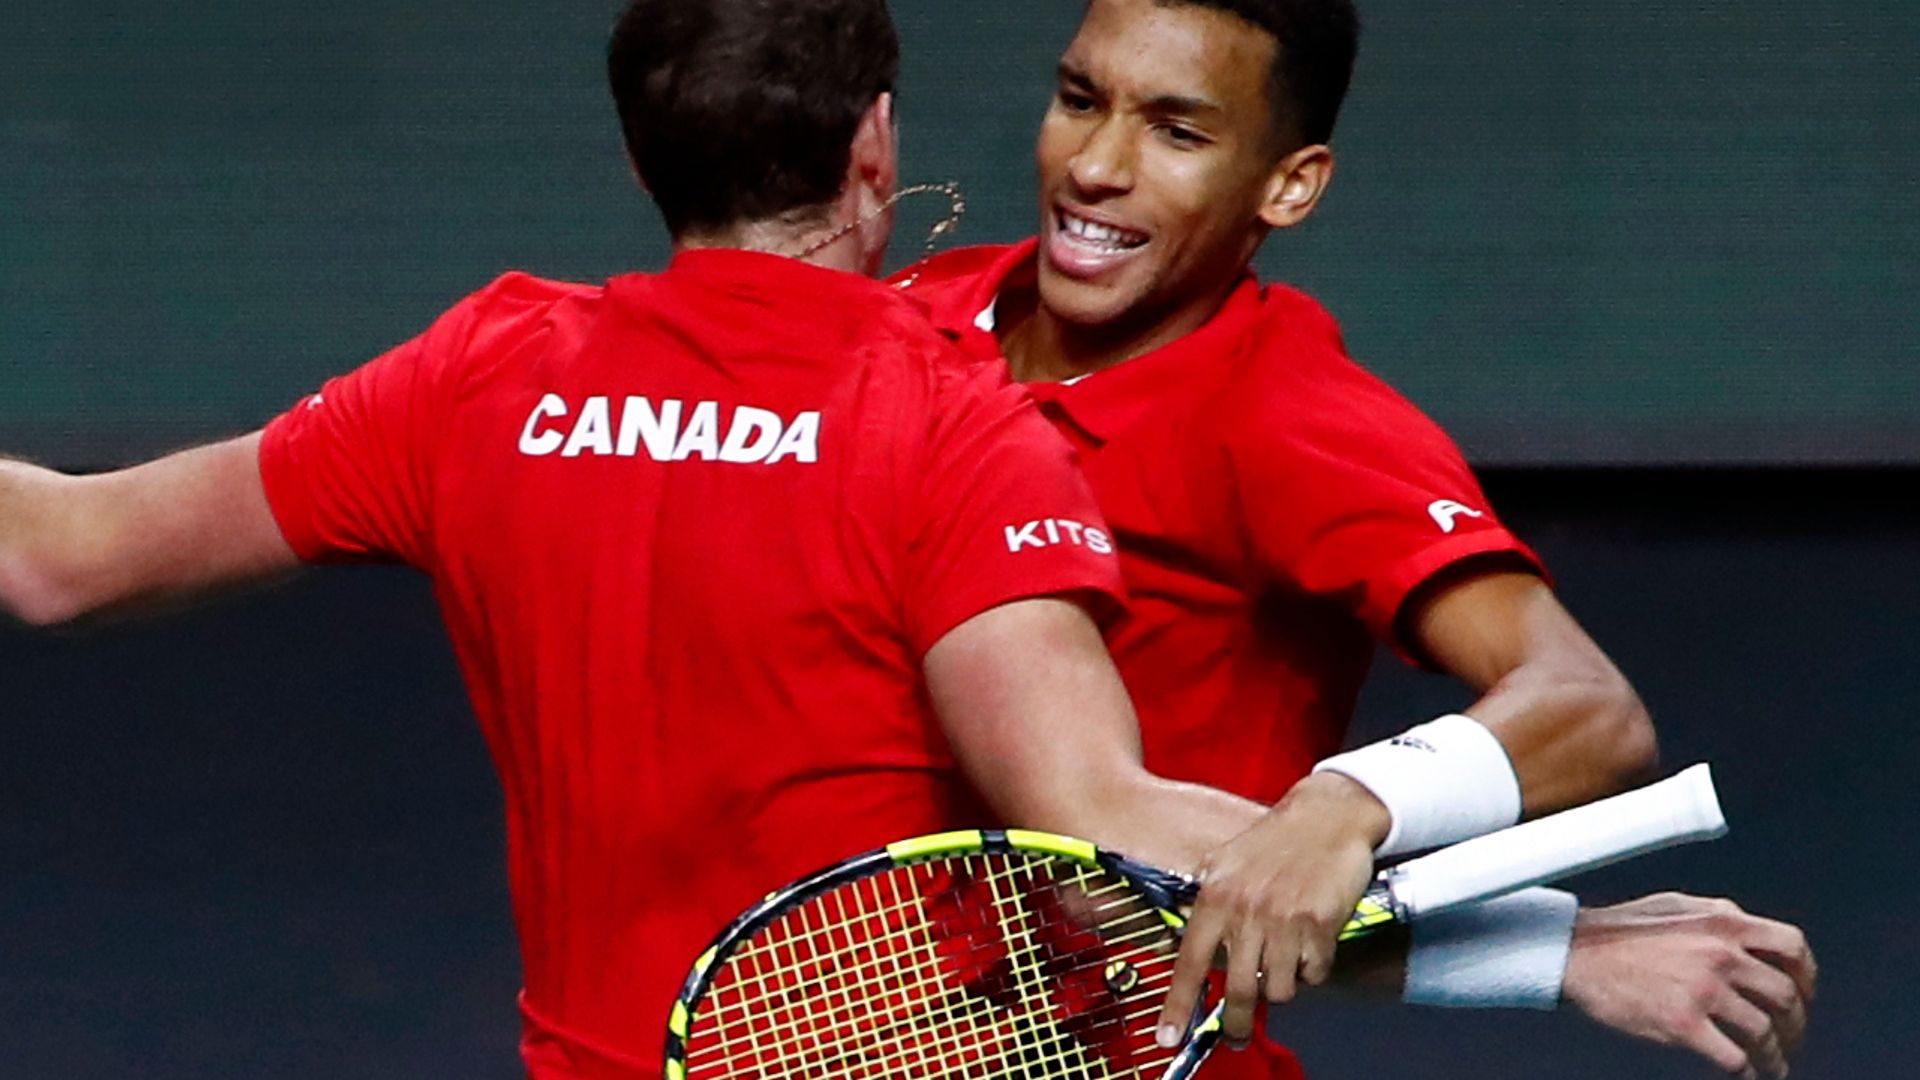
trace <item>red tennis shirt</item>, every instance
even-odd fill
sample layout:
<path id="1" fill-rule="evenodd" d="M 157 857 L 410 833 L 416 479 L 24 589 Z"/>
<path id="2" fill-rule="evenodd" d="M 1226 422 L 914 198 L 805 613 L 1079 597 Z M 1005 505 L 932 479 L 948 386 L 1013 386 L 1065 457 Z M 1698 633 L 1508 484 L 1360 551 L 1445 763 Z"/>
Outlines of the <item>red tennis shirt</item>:
<path id="1" fill-rule="evenodd" d="M 1206 326 L 1158 350 L 1068 384 L 1030 384 L 1045 413 L 1073 444 L 1117 539 L 1131 614 L 1108 641 L 1138 711 L 1149 770 L 1272 803 L 1341 745 L 1378 639 L 1413 654 L 1397 635 L 1402 606 L 1419 586 L 1462 560 L 1502 556 L 1539 571 L 1535 555 L 1497 521 L 1464 458 L 1438 425 L 1347 356 L 1336 321 L 1309 296 L 1247 277 Z M 903 275 L 913 295 L 929 304 L 937 325 L 978 357 L 999 356 L 993 310 L 1004 288 L 1032 287 L 1037 244 L 959 250 L 934 258 Z M 1290 1055 L 1269 1045 L 1269 1054 L 1220 1054 L 1208 1076 L 1298 1076 Z"/>
<path id="2" fill-rule="evenodd" d="M 988 608 L 1024 597 L 1069 594 L 1106 609 L 1120 596 L 1113 549 L 1069 448 L 998 366 L 969 360 L 934 331 L 916 303 L 873 281 L 767 255 L 704 250 L 677 256 L 667 271 L 586 288 L 511 274 L 453 308 L 420 337 L 325 387 L 268 426 L 260 455 L 266 494 L 287 541 L 307 561 L 402 561 L 429 573 L 506 794 L 510 879 L 525 970 L 525 1058 L 535 1078 L 657 1077 L 669 1002 L 696 955 L 732 916 L 776 886 L 853 853 L 905 836 L 981 821 L 923 694 L 920 659 L 951 628 Z"/>

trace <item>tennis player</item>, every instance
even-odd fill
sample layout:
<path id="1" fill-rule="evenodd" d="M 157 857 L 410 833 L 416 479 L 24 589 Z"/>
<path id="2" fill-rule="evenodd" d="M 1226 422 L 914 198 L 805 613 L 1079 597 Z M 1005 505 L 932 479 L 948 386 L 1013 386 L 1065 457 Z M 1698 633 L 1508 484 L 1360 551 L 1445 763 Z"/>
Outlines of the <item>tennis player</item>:
<path id="1" fill-rule="evenodd" d="M 32 623 L 54 623 L 284 575 L 312 562 L 401 561 L 430 574 L 507 796 L 510 879 L 525 968 L 523 1057 L 535 1078 L 652 1077 L 670 993 L 694 953 L 729 916 L 777 882 L 895 837 L 995 816 L 1088 835 L 1177 869 L 1259 819 L 1257 804 L 1144 773 L 1127 699 L 1095 624 L 1120 604 L 1113 542 L 1062 441 L 1000 370 L 957 355 L 910 302 L 868 280 L 884 247 L 896 170 L 890 96 L 897 46 L 880 0 L 641 0 L 630 5 L 613 39 L 609 70 L 632 158 L 676 238 L 671 267 L 589 288 L 509 275 L 459 303 L 420 336 L 304 399 L 262 431 L 111 474 L 75 478 L 17 463 L 0 463 L 0 607 Z M 1596 979 L 1618 989 L 1644 934 L 1626 931 L 1583 952 Z M 1255 902 L 1234 926 L 1286 907 L 1251 884 L 1256 857 L 1218 875 Z M 1385 814 L 1358 783 L 1333 780 L 1324 796 L 1353 803 L 1385 834 Z"/>
<path id="2" fill-rule="evenodd" d="M 970 361 L 935 331 L 914 303 L 876 280 L 897 172 L 891 100 L 898 46 L 882 0 L 635 0 L 614 33 L 608 71 L 630 154 L 676 241 L 668 269 L 583 287 L 510 274 L 456 304 L 419 336 L 305 398 L 261 431 L 106 475 L 71 477 L 17 463 L 0 465 L 0 607 L 32 623 L 52 623 L 283 575 L 310 563 L 399 562 L 429 574 L 505 791 L 511 886 L 525 970 L 523 1059 L 537 1078 L 653 1077 L 672 991 L 715 930 L 773 885 L 891 839 L 997 816 L 1091 836 L 1172 868 L 1187 868 L 1262 812 L 1249 802 L 1145 774 L 1130 706 L 1096 624 L 1122 604 L 1113 543 L 1067 445 L 998 366 Z"/>
<path id="3" fill-rule="evenodd" d="M 1346 356 L 1335 319 L 1305 294 L 1255 280 L 1249 262 L 1270 233 L 1305 221 L 1329 187 L 1335 162 L 1328 146 L 1357 55 L 1358 19 L 1349 0 L 1093 0 L 1064 58 L 1037 144 L 1041 235 L 1021 245 L 950 252 L 901 275 L 949 333 L 980 357 L 1002 356 L 1077 450 L 1115 533 L 1134 611 L 1109 642 L 1140 714 L 1150 769 L 1281 805 L 1278 812 L 1211 861 L 1207 880 L 1216 896 L 1251 881 L 1285 898 L 1279 937 L 1237 937 L 1213 919 L 1256 902 L 1240 896 L 1196 920 L 1190 934 L 1229 946 L 1229 1033 L 1246 1036 L 1258 995 L 1278 1003 L 1329 974 L 1333 936 L 1374 860 L 1452 841 L 1616 790 L 1653 766 L 1654 730 L 1631 685 L 1555 599 L 1537 556 L 1498 522 L 1462 456 L 1436 424 Z M 1461 714 L 1424 722 L 1391 741 L 1337 756 L 1377 640 L 1463 681 L 1480 697 Z M 1674 1037 L 1731 1069 L 1784 1070 L 1781 1047 L 1798 1040 L 1799 1003 L 1774 965 L 1753 959 L 1744 977 L 1768 985 L 1766 1021 L 1731 995 L 1729 1035 L 1694 1014 Z M 1557 1002 L 1574 904 L 1542 893 L 1533 940 L 1488 969 L 1508 1004 Z M 1418 961 L 1409 974 L 1409 998 L 1460 1004 L 1457 987 L 1438 994 Z M 1243 1063 L 1249 1074 L 1295 1075 L 1285 1051 L 1263 1044 L 1264 1067 Z M 1264 880 L 1277 846 L 1291 845 L 1290 892 Z M 1382 838 L 1374 810 L 1346 796 L 1356 779 L 1390 812 L 1390 833 Z"/>

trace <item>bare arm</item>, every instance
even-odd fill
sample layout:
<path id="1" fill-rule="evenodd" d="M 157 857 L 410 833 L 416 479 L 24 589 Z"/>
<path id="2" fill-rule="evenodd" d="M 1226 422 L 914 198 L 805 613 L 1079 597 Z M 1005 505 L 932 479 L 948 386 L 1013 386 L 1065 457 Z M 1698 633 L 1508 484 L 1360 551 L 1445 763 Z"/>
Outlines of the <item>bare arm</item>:
<path id="1" fill-rule="evenodd" d="M 1412 640 L 1430 660 L 1483 695 L 1466 713 L 1495 733 L 1515 767 L 1527 816 L 1559 810 L 1623 790 L 1647 778 L 1658 762 L 1652 720 L 1630 684 L 1537 576 L 1510 572 L 1480 575 L 1441 585 L 1408 611 L 1406 624 Z"/>
<path id="2" fill-rule="evenodd" d="M 0 461 L 0 610 L 33 625 L 54 625 L 95 613 L 171 600 L 284 573 L 298 566 L 298 560 L 281 535 L 266 502 L 258 465 L 258 433 L 180 453 L 126 470 L 91 476 L 70 476 L 18 462 Z"/>
<path id="3" fill-rule="evenodd" d="M 1687 1050 L 1708 1060 L 1729 1076 L 1785 1078 L 1803 1041 L 1817 982 L 1817 964 L 1803 932 L 1793 925 L 1749 914 L 1732 902 L 1668 892 L 1609 907 L 1581 909 L 1576 918 L 1561 990 L 1561 999 L 1601 1025 L 1637 1039 Z M 1398 994 L 1404 984 L 1407 934 L 1342 947 L 1335 979 L 1340 985 L 1366 991 Z"/>
<path id="4" fill-rule="evenodd" d="M 925 668 L 932 698 L 961 766 L 1004 819 L 1076 835 L 1164 868 L 1200 875 L 1203 885 L 1176 968 L 1164 1024 L 1179 1027 L 1193 1010 L 1219 946 L 1226 946 L 1229 962 L 1227 1032 L 1236 1041 L 1249 1036 L 1262 958 L 1299 952 L 1310 923 L 1300 914 L 1303 892 L 1322 908 L 1346 895 L 1349 878 L 1359 878 L 1337 919 L 1344 923 L 1373 868 L 1371 841 L 1345 846 L 1341 882 L 1331 891 L 1287 873 L 1290 867 L 1315 857 L 1331 835 L 1314 824 L 1364 819 L 1371 805 L 1380 835 L 1386 827 L 1384 810 L 1363 789 L 1342 777 L 1327 777 L 1289 795 L 1281 810 L 1308 802 L 1314 810 L 1284 814 L 1215 790 L 1156 778 L 1143 769 L 1137 722 L 1126 692 L 1093 622 L 1076 606 L 1056 599 L 1009 604 L 976 617 L 941 640 L 927 655 Z M 1300 965 L 1296 958 L 1282 961 L 1288 973 Z M 1322 962 L 1332 964 L 1332 934 Z"/>
<path id="5" fill-rule="evenodd" d="M 1563 990 L 1564 998 L 1600 1024 L 1636 1038 L 1686 1049 L 1708 1059 L 1729 1075 L 1773 1078 L 1786 1077 L 1804 1037 L 1808 1008 L 1816 992 L 1817 964 L 1803 932 L 1795 926 L 1749 914 L 1731 902 L 1669 893 L 1581 913 L 1577 922 Z"/>
<path id="6" fill-rule="evenodd" d="M 1004 819 L 1079 835 L 1169 869 L 1202 871 L 1206 884 L 1187 939 L 1205 946 L 1183 951 L 1170 1019 L 1188 1014 L 1217 942 L 1254 958 L 1292 948 L 1287 920 L 1302 905 L 1302 883 L 1274 872 L 1333 840 L 1301 830 L 1318 820 L 1337 832 L 1340 821 L 1364 822 L 1350 851 L 1363 877 L 1371 871 L 1369 835 L 1381 830 L 1378 803 L 1337 775 L 1299 786 L 1273 812 L 1222 792 L 1153 778 L 1141 765 L 1137 727 L 1129 701 L 1093 624 L 1076 606 L 1060 601 L 1029 601 L 995 609 L 954 630 L 928 653 L 926 670 L 935 703 L 962 766 Z M 1726 1066 L 1749 1063 L 1759 1075 L 1773 1075 L 1798 1044 L 1813 983 L 1812 957 L 1794 928 L 1753 918 L 1724 903 L 1667 896 L 1581 914 L 1567 971 L 1566 998 L 1606 1026 L 1647 1040 L 1683 1045 Z M 1405 934 L 1340 948 L 1336 973 L 1342 983 L 1397 995 L 1404 977 Z M 1252 970 L 1229 974 L 1229 1035 L 1247 1037 L 1259 984 Z M 1730 1037 L 1718 1037 L 1717 1023 L 1741 1025 Z"/>
<path id="7" fill-rule="evenodd" d="M 1083 837 L 1151 864 L 1190 874 L 1198 869 L 1206 853 L 1251 825 L 1264 811 L 1258 804 L 1211 789 L 1157 778 L 1143 769 L 1137 722 L 1129 698 L 1094 623 L 1076 604 L 1045 598 L 1004 605 L 976 617 L 945 636 L 926 656 L 925 670 L 933 701 L 961 767 L 1004 820 Z"/>
<path id="8" fill-rule="evenodd" d="M 1443 580 L 1409 607 L 1407 626 L 1417 647 L 1483 695 L 1468 713 L 1493 733 L 1515 768 L 1524 812 L 1538 815 L 1619 791 L 1652 770 L 1656 756 L 1651 722 L 1633 689 L 1536 576 L 1504 571 Z M 1236 958 L 1228 967 L 1229 1032 L 1243 1032 L 1251 1022 L 1250 1002 L 1260 992 L 1272 1003 L 1291 1001 L 1301 981 L 1318 986 L 1333 973 L 1336 936 L 1371 878 L 1373 852 L 1386 836 L 1387 809 L 1372 793 L 1339 773 L 1324 772 L 1303 779 L 1270 814 L 1207 858 L 1202 874 L 1219 906 L 1196 913 L 1188 934 L 1203 941 L 1218 938 Z M 1182 955 L 1184 986 L 1191 985 L 1204 958 L 1198 949 Z M 1233 935 L 1264 925 L 1277 931 L 1235 943 Z M 1246 917 L 1265 906 L 1260 919 Z"/>

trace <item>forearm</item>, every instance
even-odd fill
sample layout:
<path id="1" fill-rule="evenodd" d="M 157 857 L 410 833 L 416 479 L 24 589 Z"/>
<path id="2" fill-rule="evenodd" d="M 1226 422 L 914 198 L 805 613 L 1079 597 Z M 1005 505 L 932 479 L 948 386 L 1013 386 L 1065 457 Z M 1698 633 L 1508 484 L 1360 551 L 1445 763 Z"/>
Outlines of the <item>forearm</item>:
<path id="1" fill-rule="evenodd" d="M 1207 855 L 1256 823 L 1267 810 L 1258 803 L 1206 787 L 1162 779 L 1134 766 L 1104 783 L 1094 797 L 1068 811 L 1075 819 L 1063 822 L 1061 829 L 1151 865 L 1191 876 L 1198 870 Z"/>
<path id="2" fill-rule="evenodd" d="M 65 539 L 59 499 L 61 489 L 74 483 L 74 479 L 24 462 L 0 459 L 0 611 L 15 619 L 39 626 L 63 621 L 68 615 L 55 567 Z"/>
<path id="3" fill-rule="evenodd" d="M 61 623 L 104 611 L 142 607 L 285 573 L 299 562 L 280 534 L 268 507 L 258 469 L 258 434 L 182 452 L 138 467 L 105 474 L 76 477 L 17 462 L 0 462 L 0 609 L 36 626 Z"/>
<path id="4" fill-rule="evenodd" d="M 1601 655 L 1577 663 L 1525 665 L 1499 681 L 1465 713 L 1486 726 L 1504 746 L 1520 785 L 1525 817 L 1538 816 L 1611 795 L 1646 781 L 1657 766 L 1657 746 L 1651 717 L 1626 679 Z"/>
<path id="5" fill-rule="evenodd" d="M 1410 609 L 1408 629 L 1412 642 L 1438 667 L 1458 677 L 1481 696 L 1466 712 L 1495 736 L 1518 783 L 1522 810 L 1527 817 L 1551 812 L 1623 790 L 1647 779 L 1657 765 L 1657 746 L 1651 719 L 1627 679 L 1565 609 L 1548 586 L 1532 575 L 1509 573 L 1479 577 L 1447 587 Z"/>

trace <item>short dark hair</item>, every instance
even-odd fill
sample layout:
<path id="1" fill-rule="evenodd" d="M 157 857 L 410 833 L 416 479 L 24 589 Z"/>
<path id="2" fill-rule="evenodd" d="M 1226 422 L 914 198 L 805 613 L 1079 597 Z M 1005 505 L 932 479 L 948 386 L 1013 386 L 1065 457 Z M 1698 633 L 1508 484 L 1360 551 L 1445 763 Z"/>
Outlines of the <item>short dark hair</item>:
<path id="1" fill-rule="evenodd" d="M 879 96 L 894 89 L 900 46 L 884 0 L 631 0 L 613 32 L 608 55 L 609 78 L 629 153 L 673 234 L 783 217 L 825 205 L 842 192 L 858 122 Z"/>
<path id="2" fill-rule="evenodd" d="M 1229 12 L 1273 35 L 1279 47 L 1269 81 L 1269 97 L 1277 128 L 1294 134 L 1302 146 L 1330 142 L 1352 78 L 1360 36 L 1360 21 L 1353 0 L 1158 0 L 1162 5 L 1186 4 Z"/>

